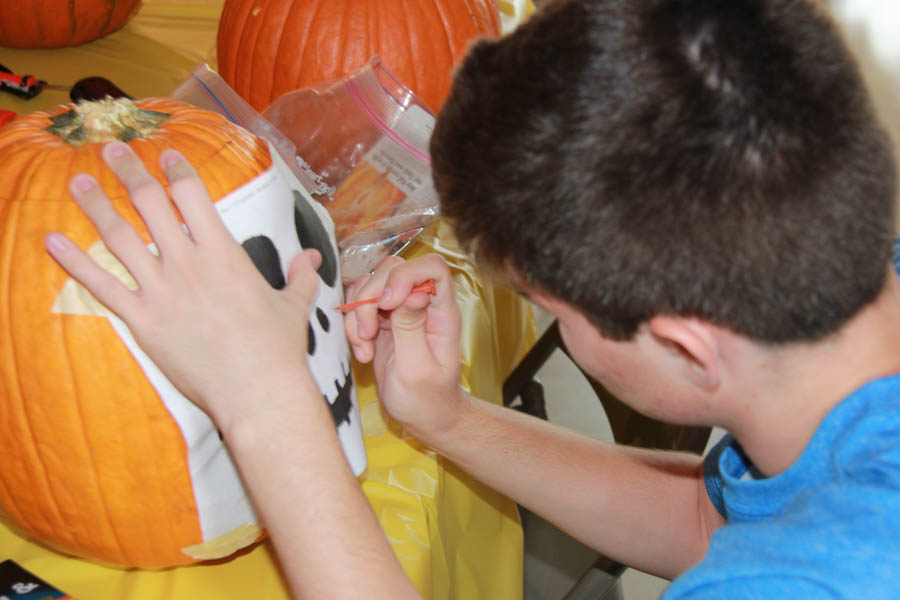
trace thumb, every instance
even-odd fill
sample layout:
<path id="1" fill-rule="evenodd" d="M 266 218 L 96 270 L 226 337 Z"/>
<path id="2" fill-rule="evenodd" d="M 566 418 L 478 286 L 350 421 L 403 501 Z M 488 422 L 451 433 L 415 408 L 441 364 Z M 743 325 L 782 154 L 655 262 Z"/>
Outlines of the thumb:
<path id="1" fill-rule="evenodd" d="M 290 265 L 288 272 L 288 282 L 283 291 L 293 299 L 305 302 L 307 305 L 311 303 L 318 285 L 318 277 L 316 271 L 322 262 L 321 254 L 315 250 L 305 250 L 296 256 Z"/>
<path id="2" fill-rule="evenodd" d="M 394 344 L 394 353 L 396 363 L 400 369 L 411 369 L 417 364 L 420 368 L 415 371 L 421 372 L 421 367 L 436 362 L 428 342 L 426 332 L 426 324 L 427 316 L 426 309 L 412 309 L 405 306 L 400 306 L 391 313 L 391 327 Z"/>

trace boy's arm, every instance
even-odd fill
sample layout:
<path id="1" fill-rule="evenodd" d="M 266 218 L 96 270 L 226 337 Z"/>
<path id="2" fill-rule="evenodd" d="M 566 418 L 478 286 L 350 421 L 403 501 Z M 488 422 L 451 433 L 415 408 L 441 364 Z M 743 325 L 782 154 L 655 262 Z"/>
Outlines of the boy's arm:
<path id="1" fill-rule="evenodd" d="M 501 492 L 612 559 L 657 574 L 671 578 L 697 562 L 705 553 L 711 531 L 723 522 L 704 490 L 701 458 L 687 454 L 642 450 L 603 443 L 515 411 L 470 398 L 459 389 L 459 342 L 460 316 L 454 300 L 450 268 L 435 254 L 410 262 L 387 258 L 372 276 L 365 276 L 347 292 L 350 299 L 381 296 L 380 304 L 359 307 L 345 319 L 347 334 L 358 361 L 373 361 L 381 403 L 408 431 L 484 483 Z M 412 287 L 430 278 L 436 281 L 437 294 L 430 298 L 421 293 L 409 295 Z"/>
<path id="2" fill-rule="evenodd" d="M 420 597 L 404 572 L 357 480 L 352 474 L 337 438 L 332 418 L 312 378 L 300 376 L 295 382 L 285 380 L 281 405 L 278 410 L 248 411 L 223 434 L 224 438 L 273 542 L 281 565 L 296 598 L 383 598 L 391 600 Z M 258 400 L 244 396 L 240 401 L 259 406 L 273 405 L 272 399 Z"/>
<path id="3" fill-rule="evenodd" d="M 430 436 L 424 440 L 440 453 L 483 482 L 511 498 L 601 554 L 635 568 L 671 579 L 697 563 L 705 554 L 712 531 L 725 522 L 709 499 L 703 479 L 701 458 L 691 454 L 633 448 L 599 441 L 517 411 L 467 397 L 463 413 L 453 428 Z"/>

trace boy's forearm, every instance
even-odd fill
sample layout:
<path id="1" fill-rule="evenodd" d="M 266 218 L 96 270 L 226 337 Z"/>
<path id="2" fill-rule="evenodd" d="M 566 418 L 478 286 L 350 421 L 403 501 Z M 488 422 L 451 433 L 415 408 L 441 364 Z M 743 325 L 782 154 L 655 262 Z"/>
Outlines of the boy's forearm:
<path id="1" fill-rule="evenodd" d="M 295 598 L 419 598 L 418 594 L 400 565 L 357 481 L 347 463 L 335 432 L 332 419 L 314 383 L 309 380 L 298 382 L 299 387 L 275 410 L 247 411 L 243 420 L 232 425 L 224 435 L 230 451 L 262 517 Z"/>
<path id="2" fill-rule="evenodd" d="M 622 563 L 665 577 L 674 577 L 697 562 L 705 552 L 711 532 L 722 521 L 711 504 L 702 481 L 702 459 L 690 454 L 638 449 L 611 444 L 589 438 L 511 409 L 501 407 L 468 397 L 467 407 L 454 427 L 423 441 L 481 481 L 511 498 L 599 552 Z"/>

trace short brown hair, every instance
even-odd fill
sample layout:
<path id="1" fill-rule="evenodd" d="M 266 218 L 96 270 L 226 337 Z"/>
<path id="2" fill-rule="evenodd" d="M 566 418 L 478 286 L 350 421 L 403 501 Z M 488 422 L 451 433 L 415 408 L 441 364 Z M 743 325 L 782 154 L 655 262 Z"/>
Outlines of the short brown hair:
<path id="1" fill-rule="evenodd" d="M 830 20 L 810 3 L 792 0 L 565 0 L 550 4 L 507 37 L 475 44 L 456 74 L 451 95 L 440 112 L 431 147 L 434 175 L 443 213 L 454 221 L 460 241 L 488 264 L 510 267 L 530 283 L 581 309 L 610 338 L 627 340 L 648 317 L 664 313 L 697 316 L 761 341 L 815 340 L 834 331 L 878 294 L 884 284 L 893 247 L 895 168 L 889 138 L 878 122 L 854 61 Z"/>

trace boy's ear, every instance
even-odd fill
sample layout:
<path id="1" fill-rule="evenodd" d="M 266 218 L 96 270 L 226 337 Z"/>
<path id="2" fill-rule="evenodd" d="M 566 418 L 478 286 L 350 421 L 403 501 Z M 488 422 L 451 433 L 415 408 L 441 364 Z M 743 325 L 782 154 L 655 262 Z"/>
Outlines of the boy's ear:
<path id="1" fill-rule="evenodd" d="M 720 385 L 720 352 L 719 341 L 712 326 L 704 321 L 698 319 L 669 315 L 655 315 L 647 323 L 650 332 L 658 342 L 677 352 L 684 362 L 684 374 L 697 385 L 710 391 Z"/>

